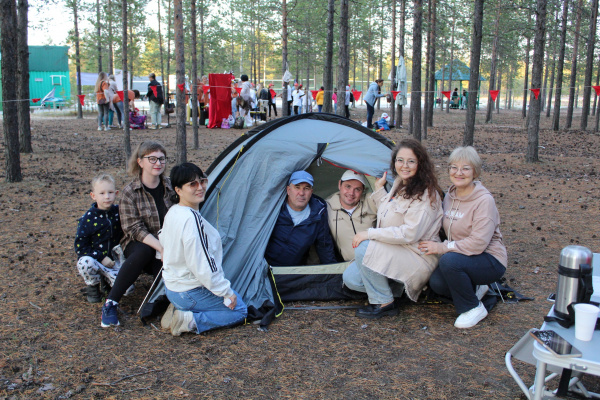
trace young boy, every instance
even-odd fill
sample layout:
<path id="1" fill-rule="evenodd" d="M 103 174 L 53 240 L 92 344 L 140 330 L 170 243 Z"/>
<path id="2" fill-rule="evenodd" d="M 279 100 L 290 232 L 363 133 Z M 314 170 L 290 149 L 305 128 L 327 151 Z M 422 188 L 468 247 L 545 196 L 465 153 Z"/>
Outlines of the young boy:
<path id="1" fill-rule="evenodd" d="M 111 287 L 114 283 L 118 272 L 118 267 L 115 267 L 115 262 L 111 257 L 111 249 L 118 244 L 123 235 L 120 222 L 118 205 L 114 204 L 115 198 L 118 192 L 115 188 L 115 181 L 109 174 L 101 173 L 92 179 L 90 197 L 95 201 L 90 208 L 79 220 L 75 242 L 75 250 L 79 258 L 77 263 L 77 267 L 86 284 L 85 293 L 88 302 L 95 303 L 102 301 L 100 290 L 100 285 L 102 277 L 106 278 Z"/>

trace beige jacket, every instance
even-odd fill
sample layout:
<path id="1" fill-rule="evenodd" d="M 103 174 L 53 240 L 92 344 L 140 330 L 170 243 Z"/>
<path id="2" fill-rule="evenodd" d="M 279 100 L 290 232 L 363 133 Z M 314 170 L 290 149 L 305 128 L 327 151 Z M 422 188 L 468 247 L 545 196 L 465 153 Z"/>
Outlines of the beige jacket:
<path id="1" fill-rule="evenodd" d="M 352 239 L 357 232 L 365 231 L 375 226 L 377 215 L 376 207 L 370 196 L 366 198 L 363 196 L 351 216 L 341 206 L 339 191 L 326 199 L 328 217 L 328 221 L 331 233 L 337 247 L 345 261 L 350 261 L 354 259 L 354 249 L 352 246 Z"/>
<path id="2" fill-rule="evenodd" d="M 362 263 L 374 271 L 404 284 L 407 295 L 412 301 L 417 301 L 420 292 L 427 283 L 437 264 L 439 255 L 423 255 L 418 249 L 418 242 L 426 240 L 439 242 L 439 232 L 443 215 L 441 199 L 437 193 L 433 194 L 435 198 L 432 205 L 428 191 L 424 193 L 421 200 L 413 199 L 405 199 L 400 196 L 393 198 L 391 196 L 402 181 L 397 177 L 389 194 L 383 188 L 373 193 L 372 197 L 378 208 L 377 226 L 368 230 L 369 245 Z"/>
<path id="3" fill-rule="evenodd" d="M 495 257 L 502 265 L 507 266 L 507 252 L 502 240 L 502 235 L 499 229 L 500 220 L 499 213 L 492 195 L 479 181 L 474 181 L 475 187 L 470 194 L 464 197 L 456 197 L 456 187 L 451 186 L 443 202 L 444 215 L 443 224 L 448 240 L 438 244 L 436 249 L 439 254 L 450 252 L 455 252 L 469 256 L 487 253 Z"/>

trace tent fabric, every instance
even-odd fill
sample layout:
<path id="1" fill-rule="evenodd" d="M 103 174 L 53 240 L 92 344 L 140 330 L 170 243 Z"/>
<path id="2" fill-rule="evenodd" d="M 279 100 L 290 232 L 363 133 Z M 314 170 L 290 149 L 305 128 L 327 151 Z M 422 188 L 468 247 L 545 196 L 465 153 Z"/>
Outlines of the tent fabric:
<path id="1" fill-rule="evenodd" d="M 209 121 L 208 128 L 220 127 L 223 118 L 227 118 L 231 113 L 231 83 L 234 77 L 232 74 L 209 74 L 209 85 L 211 89 L 211 92 L 209 104 Z"/>
<path id="2" fill-rule="evenodd" d="M 296 273 L 302 266 L 297 267 L 291 275 L 276 275 L 273 283 L 271 269 L 264 257 L 264 252 L 286 194 L 285 188 L 289 177 L 295 170 L 308 170 L 315 178 L 314 193 L 324 198 L 337 191 L 337 183 L 346 168 L 374 177 L 379 177 L 389 170 L 390 150 L 393 143 L 381 135 L 365 128 L 355 122 L 333 114 L 319 113 L 306 113 L 301 115 L 277 119 L 258 126 L 244 134 L 219 155 L 207 171 L 209 184 L 200 213 L 220 232 L 223 248 L 223 271 L 235 289 L 258 318 L 263 317 L 257 309 L 269 314 L 284 292 L 284 300 L 317 299 L 335 292 L 331 285 L 337 285 L 337 298 L 351 298 L 348 293 L 342 293 L 340 273 L 333 277 L 326 274 L 308 276 Z M 392 174 L 388 173 L 390 184 Z"/>
<path id="3" fill-rule="evenodd" d="M 396 76 L 396 83 L 397 83 L 396 87 L 400 93 L 395 98 L 397 106 L 403 106 L 407 105 L 407 97 L 406 97 L 408 89 L 407 80 L 407 73 L 404 58 L 400 55 L 398 62 Z"/>
<path id="4" fill-rule="evenodd" d="M 466 64 L 459 60 L 456 59 L 452 61 L 452 81 L 470 81 L 470 68 Z M 444 80 L 448 81 L 450 77 L 450 68 L 451 64 L 447 64 L 442 68 L 435 73 L 435 80 Z M 487 81 L 480 73 L 479 78 L 480 81 Z"/>

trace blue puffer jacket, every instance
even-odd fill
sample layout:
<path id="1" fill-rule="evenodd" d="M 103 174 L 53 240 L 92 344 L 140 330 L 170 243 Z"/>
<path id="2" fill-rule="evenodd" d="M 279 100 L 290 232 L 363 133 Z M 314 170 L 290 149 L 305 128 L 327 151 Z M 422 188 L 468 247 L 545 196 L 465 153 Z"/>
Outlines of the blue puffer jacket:
<path id="1" fill-rule="evenodd" d="M 309 204 L 311 212 L 308 218 L 295 226 L 287 207 L 287 200 L 283 204 L 265 252 L 265 260 L 272 266 L 292 266 L 305 264 L 311 245 L 315 245 L 317 253 L 322 264 L 336 263 L 333 243 L 328 224 L 326 201 L 312 194 Z"/>
<path id="2" fill-rule="evenodd" d="M 97 208 L 97 204 L 95 202 L 92 206 L 79 220 L 75 242 L 75 250 L 79 258 L 85 256 L 90 256 L 100 262 L 107 256 L 111 257 L 111 248 L 118 245 L 124 233 L 121 228 L 118 205 L 112 205 L 109 210 L 101 210 Z"/>

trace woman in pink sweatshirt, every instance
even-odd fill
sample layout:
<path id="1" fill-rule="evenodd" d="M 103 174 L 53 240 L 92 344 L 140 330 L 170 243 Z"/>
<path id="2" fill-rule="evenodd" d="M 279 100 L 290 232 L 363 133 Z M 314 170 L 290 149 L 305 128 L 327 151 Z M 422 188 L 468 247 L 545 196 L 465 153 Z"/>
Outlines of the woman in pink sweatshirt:
<path id="1" fill-rule="evenodd" d="M 459 315 L 454 324 L 456 328 L 470 328 L 486 317 L 488 312 L 480 300 L 487 293 L 488 285 L 503 277 L 507 264 L 507 254 L 499 228 L 500 218 L 493 196 L 477 179 L 481 172 L 481 160 L 473 146 L 455 148 L 449 158 L 449 173 L 452 184 L 443 202 L 444 216 L 442 222 L 448 239 L 441 243 L 430 241 L 419 242 L 419 250 L 426 254 L 441 254 L 439 264 L 430 279 L 429 284 L 433 291 L 444 296 L 451 297 Z"/>

